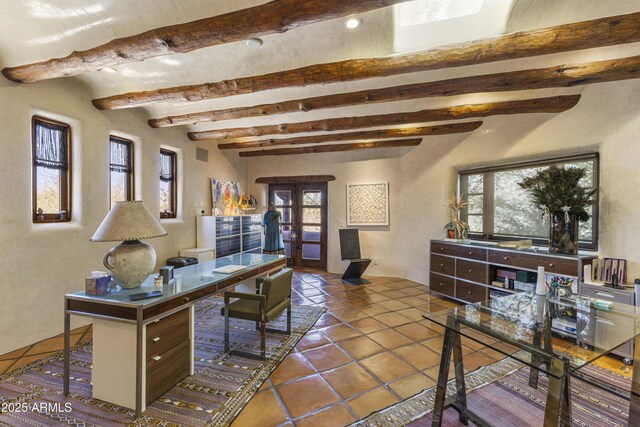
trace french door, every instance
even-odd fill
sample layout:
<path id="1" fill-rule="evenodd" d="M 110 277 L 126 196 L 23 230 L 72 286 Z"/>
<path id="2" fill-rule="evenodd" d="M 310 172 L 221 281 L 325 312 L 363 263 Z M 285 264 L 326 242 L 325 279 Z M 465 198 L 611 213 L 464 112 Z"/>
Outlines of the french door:
<path id="1" fill-rule="evenodd" d="M 276 208 L 282 215 L 282 232 L 285 250 L 289 266 L 305 267 L 327 269 L 327 182 L 317 183 L 269 184 L 269 202 L 275 204 Z"/>

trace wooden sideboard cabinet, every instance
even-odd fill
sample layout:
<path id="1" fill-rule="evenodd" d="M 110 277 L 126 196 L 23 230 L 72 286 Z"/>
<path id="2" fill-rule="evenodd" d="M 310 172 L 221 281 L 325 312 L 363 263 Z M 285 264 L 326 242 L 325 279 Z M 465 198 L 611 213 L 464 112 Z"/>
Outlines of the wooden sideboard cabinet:
<path id="1" fill-rule="evenodd" d="M 536 272 L 538 266 L 544 266 L 545 272 L 565 276 L 571 276 L 581 283 L 584 265 L 591 264 L 596 257 L 581 255 L 576 256 L 551 254 L 545 251 L 536 251 L 532 249 L 521 250 L 502 248 L 489 244 L 475 243 L 462 243 L 438 240 L 431 240 L 430 245 L 430 287 L 431 291 L 465 302 L 477 302 L 489 299 L 489 291 L 493 289 L 509 293 L 514 293 L 520 291 L 492 286 L 491 284 L 496 278 L 496 271 L 502 268 Z"/>

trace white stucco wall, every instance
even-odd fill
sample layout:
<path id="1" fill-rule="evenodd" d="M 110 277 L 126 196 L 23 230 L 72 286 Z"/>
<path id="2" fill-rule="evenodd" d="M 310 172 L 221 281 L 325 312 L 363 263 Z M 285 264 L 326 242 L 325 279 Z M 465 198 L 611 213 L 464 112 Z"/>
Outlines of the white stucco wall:
<path id="1" fill-rule="evenodd" d="M 159 212 L 158 189 L 158 159 L 160 145 L 179 151 L 181 219 L 161 221 L 170 235 L 149 241 L 156 249 L 159 267 L 169 257 L 178 255 L 179 248 L 195 247 L 195 215 L 197 206 L 202 203 L 209 213 L 211 208 L 209 178 L 239 179 L 243 187 L 246 174 L 245 163 L 235 156 L 226 156 L 206 143 L 196 144 L 187 140 L 184 129 L 151 129 L 146 123 L 146 118 L 128 111 L 99 112 L 90 103 L 90 95 L 82 86 L 67 80 L 57 80 L 28 85 L 16 85 L 5 81 L 0 84 L 0 228 L 0 354 L 63 332 L 63 294 L 84 289 L 84 278 L 93 270 L 103 270 L 102 257 L 112 245 L 108 243 L 90 243 L 90 238 L 108 211 L 109 176 L 108 171 L 108 138 L 110 133 L 133 139 L 135 144 L 135 198 L 143 200 L 152 212 Z M 73 149 L 73 222 L 64 224 L 31 224 L 31 118 L 34 113 L 68 122 L 72 127 Z M 196 146 L 209 149 L 209 162 L 195 160 Z M 73 327 L 79 325 L 82 320 L 74 319 Z"/>

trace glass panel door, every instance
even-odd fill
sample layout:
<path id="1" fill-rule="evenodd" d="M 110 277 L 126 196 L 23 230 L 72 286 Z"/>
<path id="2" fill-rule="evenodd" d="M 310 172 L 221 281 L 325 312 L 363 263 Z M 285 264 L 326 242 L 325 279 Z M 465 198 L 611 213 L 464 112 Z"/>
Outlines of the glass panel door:
<path id="1" fill-rule="evenodd" d="M 281 230 L 288 265 L 293 266 L 293 255 L 292 245 L 295 249 L 295 245 L 291 243 L 295 240 L 296 235 L 294 231 L 293 222 L 295 215 L 294 210 L 295 206 L 294 205 L 295 189 L 293 185 L 270 185 L 270 202 L 274 203 L 276 208 L 281 214 Z"/>
<path id="2" fill-rule="evenodd" d="M 282 213 L 282 235 L 289 266 L 320 268 L 326 269 L 327 227 L 327 183 L 298 183 L 296 184 L 273 184 L 269 186 L 270 201 L 274 202 L 276 209 Z"/>

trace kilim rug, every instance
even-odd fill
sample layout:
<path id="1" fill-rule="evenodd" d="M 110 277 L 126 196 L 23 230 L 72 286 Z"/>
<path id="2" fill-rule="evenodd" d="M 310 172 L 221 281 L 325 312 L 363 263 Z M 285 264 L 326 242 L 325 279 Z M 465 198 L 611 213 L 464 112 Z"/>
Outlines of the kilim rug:
<path id="1" fill-rule="evenodd" d="M 224 301 L 219 297 L 212 297 L 196 303 L 195 318 L 195 374 L 186 378 L 150 405 L 139 420 L 134 420 L 134 411 L 91 398 L 91 373 L 92 351 L 91 344 L 83 344 L 73 349 L 71 360 L 71 377 L 70 394 L 67 398 L 62 395 L 63 358 L 61 353 L 23 367 L 0 378 L 0 403 L 24 403 L 28 412 L 0 413 L 0 426 L 43 426 L 62 425 L 85 426 L 224 426 L 230 424 L 268 376 L 325 311 L 320 307 L 294 305 L 292 312 L 292 335 L 267 333 L 267 361 L 261 361 L 239 356 L 231 356 L 223 352 L 224 318 L 219 314 Z M 259 354 L 260 337 L 254 322 L 231 319 L 231 348 Z M 286 313 L 279 319 L 269 324 L 269 328 L 286 329 Z"/>
<path id="2" fill-rule="evenodd" d="M 468 406 L 476 413 L 496 427 L 513 427 L 543 426 L 543 421 L 548 381 L 546 376 L 541 373 L 538 388 L 534 389 L 528 386 L 529 368 L 509 357 L 494 364 L 479 369 L 466 375 Z M 603 390 L 573 377 L 571 381 L 572 401 L 572 426 L 595 427 L 624 427 L 628 425 L 629 400 Z M 406 426 L 415 427 L 430 426 L 436 387 L 431 387 L 399 403 L 374 413 L 350 426 L 354 427 L 385 427 Z M 582 373 L 601 383 L 606 383 L 628 394 L 630 389 L 630 379 L 598 366 L 589 365 L 581 369 Z M 453 409 L 447 409 L 445 413 L 442 426 L 463 426 L 458 419 L 458 413 Z M 455 385 L 451 380 L 448 385 L 447 395 L 455 393 Z"/>

